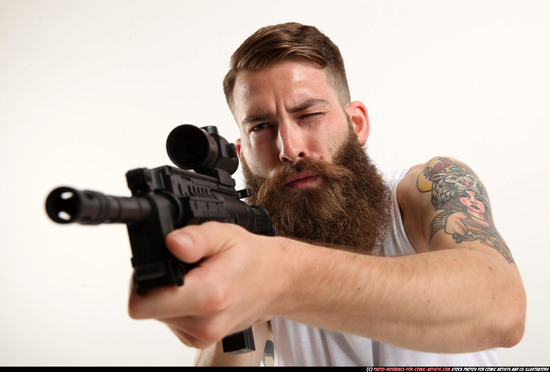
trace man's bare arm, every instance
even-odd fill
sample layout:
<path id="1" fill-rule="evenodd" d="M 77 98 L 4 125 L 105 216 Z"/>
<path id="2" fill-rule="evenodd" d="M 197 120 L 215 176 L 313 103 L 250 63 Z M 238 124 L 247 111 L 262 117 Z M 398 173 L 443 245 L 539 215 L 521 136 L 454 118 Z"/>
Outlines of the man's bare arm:
<path id="1" fill-rule="evenodd" d="M 525 318 L 525 295 L 520 276 L 508 250 L 486 243 L 495 240 L 474 238 L 481 232 L 465 234 L 465 215 L 457 214 L 442 225 L 434 222 L 444 208 L 435 208 L 431 200 L 433 192 L 420 192 L 417 178 L 427 166 L 414 167 L 398 189 L 407 235 L 419 254 L 399 257 L 375 257 L 322 247 L 279 237 L 255 236 L 233 225 L 211 223 L 187 227 L 170 235 L 166 244 L 181 261 L 202 263 L 187 274 L 185 286 L 154 291 L 143 298 L 133 297 L 130 301 L 130 314 L 137 318 L 170 319 L 178 324 L 182 342 L 203 349 L 232 331 L 279 316 L 318 327 L 356 334 L 410 349 L 433 352 L 467 352 L 515 345 L 522 337 Z M 457 239 L 457 235 L 466 235 L 473 239 Z"/>
<path id="2" fill-rule="evenodd" d="M 323 291 L 329 300 L 323 304 L 312 294 L 300 293 L 298 297 L 315 299 L 317 303 L 308 308 L 332 309 L 335 314 L 346 313 L 346 323 L 336 318 L 332 324 L 321 313 L 317 323 L 311 313 L 307 315 L 291 310 L 287 316 L 310 324 L 362 335 L 407 348 L 436 352 L 467 352 L 499 346 L 503 347 L 515 345 L 522 337 L 525 318 L 525 295 L 520 276 L 508 247 L 495 228 L 486 191 L 478 177 L 464 164 L 450 158 L 437 158 L 426 164 L 413 168 L 397 190 L 407 233 L 413 246 L 420 254 L 398 258 L 365 257 L 343 257 L 341 262 L 333 257 L 324 262 L 309 262 L 329 273 L 333 268 L 337 274 L 341 266 L 349 268 L 347 274 L 340 279 L 326 275 L 328 281 L 341 286 L 342 298 L 329 296 L 329 292 Z M 307 289 L 307 282 L 303 282 L 297 289 Z M 358 309 L 356 317 L 351 316 L 350 309 Z M 323 260 L 324 252 L 319 251 L 317 258 Z"/>

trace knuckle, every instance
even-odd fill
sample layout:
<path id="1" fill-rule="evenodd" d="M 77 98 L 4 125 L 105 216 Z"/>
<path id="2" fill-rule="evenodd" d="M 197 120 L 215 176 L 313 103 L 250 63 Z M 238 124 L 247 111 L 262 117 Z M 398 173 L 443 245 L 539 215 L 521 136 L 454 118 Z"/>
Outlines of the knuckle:
<path id="1" fill-rule="evenodd" d="M 218 313 L 222 311 L 228 307 L 229 297 L 226 290 L 221 286 L 214 286 L 209 289 L 207 295 L 203 297 L 201 301 L 196 304 L 198 311 L 205 314 L 211 314 Z"/>

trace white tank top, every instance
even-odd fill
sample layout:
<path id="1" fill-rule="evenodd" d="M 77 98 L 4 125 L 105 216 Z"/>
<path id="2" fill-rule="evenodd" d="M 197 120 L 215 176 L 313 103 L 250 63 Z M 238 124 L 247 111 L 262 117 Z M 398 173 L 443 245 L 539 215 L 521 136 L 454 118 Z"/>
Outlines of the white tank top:
<path id="1" fill-rule="evenodd" d="M 282 318 L 276 317 L 271 320 L 273 333 L 275 357 L 274 362 L 275 366 L 453 366 L 473 366 L 496 365 L 498 362 L 496 349 L 473 353 L 447 354 L 428 353 L 409 350 L 386 344 L 363 337 L 326 330 L 309 326 Z M 415 252 L 405 233 L 397 200 L 396 190 L 399 183 L 406 174 L 408 169 L 383 173 L 384 177 L 391 189 L 393 231 L 388 235 L 384 250 L 385 256 L 397 256 L 414 254 Z"/>

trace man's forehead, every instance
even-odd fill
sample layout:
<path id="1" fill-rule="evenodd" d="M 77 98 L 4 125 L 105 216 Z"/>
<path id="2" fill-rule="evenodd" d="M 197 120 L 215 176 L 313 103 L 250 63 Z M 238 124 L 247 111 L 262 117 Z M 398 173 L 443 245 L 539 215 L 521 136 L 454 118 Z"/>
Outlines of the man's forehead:
<path id="1" fill-rule="evenodd" d="M 284 100 L 288 107 L 303 106 L 306 100 L 309 104 L 320 103 L 326 99 L 327 92 L 331 87 L 326 82 L 325 71 L 309 63 L 286 62 L 257 71 L 243 70 L 237 76 L 234 91 L 233 108 L 241 118 L 252 113 L 269 112 L 275 108 L 267 106 L 275 104 L 271 98 L 276 97 Z"/>
<path id="2" fill-rule="evenodd" d="M 276 82 L 288 84 L 301 84 L 316 79 L 321 81 L 325 81 L 325 71 L 311 63 L 298 61 L 284 61 L 259 70 L 242 70 L 237 75 L 234 90 L 234 95 L 239 95 L 243 98 L 247 98 L 257 93 L 257 91 L 265 87 L 265 83 L 269 80 L 272 84 L 274 78 Z"/>

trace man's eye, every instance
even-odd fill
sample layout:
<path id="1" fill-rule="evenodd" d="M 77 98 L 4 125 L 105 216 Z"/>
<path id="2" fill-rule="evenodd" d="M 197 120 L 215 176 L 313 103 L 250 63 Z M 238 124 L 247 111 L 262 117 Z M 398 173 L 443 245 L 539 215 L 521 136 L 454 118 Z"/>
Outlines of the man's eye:
<path id="1" fill-rule="evenodd" d="M 255 125 L 252 129 L 252 131 L 259 131 L 267 128 L 268 126 L 268 124 L 266 123 L 262 123 Z"/>
<path id="2" fill-rule="evenodd" d="M 302 115 L 301 118 L 310 118 L 315 117 L 321 115 L 321 113 L 310 113 L 308 114 Z"/>
<path id="3" fill-rule="evenodd" d="M 313 113 L 305 114 L 298 118 L 300 121 L 308 123 L 313 123 L 319 120 L 322 115 L 322 113 L 318 113 L 317 112 Z"/>

